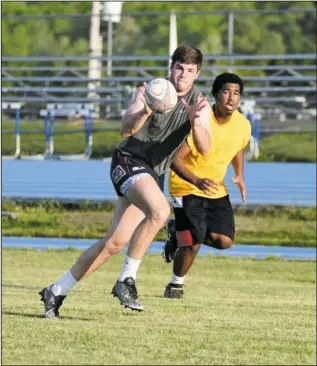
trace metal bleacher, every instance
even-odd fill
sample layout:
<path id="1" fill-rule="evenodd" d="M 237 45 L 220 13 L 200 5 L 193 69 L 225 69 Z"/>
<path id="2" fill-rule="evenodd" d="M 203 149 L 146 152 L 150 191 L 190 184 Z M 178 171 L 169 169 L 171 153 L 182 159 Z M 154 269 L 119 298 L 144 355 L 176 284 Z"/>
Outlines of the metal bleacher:
<path id="1" fill-rule="evenodd" d="M 77 66 L 77 61 L 89 61 L 91 57 L 2 57 L 2 103 L 20 103 L 39 106 L 39 117 L 45 118 L 46 144 L 46 151 L 34 158 L 73 159 L 85 159 L 90 157 L 92 149 L 92 123 L 87 111 L 92 109 L 93 116 L 107 120 L 120 120 L 138 86 L 156 77 L 167 77 L 169 56 L 112 56 L 112 75 L 95 79 L 87 77 L 89 68 L 84 66 Z M 219 73 L 226 71 L 241 73 L 246 85 L 241 99 L 242 103 L 252 100 L 255 104 L 254 110 L 261 120 L 284 122 L 290 114 L 296 123 L 294 129 L 298 128 L 298 120 L 302 125 L 307 124 L 307 130 L 316 131 L 316 54 L 305 54 L 275 55 L 205 55 L 203 69 L 196 83 L 197 87 L 207 96 L 208 100 L 212 103 L 211 86 L 213 81 Z M 82 154 L 68 155 L 54 154 L 54 118 L 60 116 L 67 119 L 79 114 L 85 119 L 85 126 L 82 131 L 85 135 L 85 150 Z M 277 131 L 286 125 L 281 123 L 268 128 L 261 123 L 261 128 Z M 54 61 L 68 62 L 68 66 L 44 66 Z M 110 58 L 106 56 L 97 57 L 104 65 Z M 81 105 L 93 106 L 83 111 L 79 111 Z M 153 62 L 153 66 L 142 66 L 149 61 Z M 19 151 L 20 136 L 17 136 L 17 149 Z M 7 158 L 15 158 L 20 155 L 18 151 L 14 155 Z M 53 104 L 57 106 L 50 110 L 48 106 Z M 33 62 L 42 63 L 32 67 Z M 101 67 L 102 73 L 107 67 Z M 29 71 L 33 71 L 33 75 L 29 76 Z M 15 124 L 19 131 L 19 125 Z"/>
<path id="2" fill-rule="evenodd" d="M 156 77 L 165 77 L 168 73 L 168 56 L 112 56 L 112 76 L 101 77 L 97 80 L 87 77 L 88 67 L 76 66 L 76 61 L 89 61 L 90 57 L 81 57 L 2 57 L 2 87 L 3 101 L 12 102 L 70 102 L 93 102 L 97 104 L 109 105 L 111 109 L 125 109 L 134 88 L 144 82 Z M 229 69 L 228 64 L 230 58 L 230 70 L 237 73 L 243 72 L 243 78 L 247 84 L 245 90 L 245 98 L 252 98 L 261 103 L 273 103 L 289 104 L 301 100 L 304 108 L 307 95 L 316 95 L 316 54 L 295 54 L 291 55 L 204 55 L 204 65 L 200 76 L 196 84 L 209 98 L 211 85 L 216 75 Z M 40 62 L 44 64 L 53 61 L 67 61 L 70 65 L 66 67 L 24 66 L 34 62 Z M 93 91 L 97 94 L 97 98 L 88 97 L 90 90 L 87 86 L 88 82 L 98 83 Z M 148 61 L 155 62 L 154 66 L 141 66 L 142 62 Z M 20 73 L 34 71 L 35 75 L 31 76 L 25 76 Z M 101 62 L 107 62 L 108 56 L 98 57 Z M 10 62 L 21 63 L 21 66 L 10 66 Z M 279 65 L 267 65 L 267 62 L 273 62 Z M 249 65 L 253 62 L 260 63 L 263 65 Z M 263 75 L 251 75 L 255 72 Z M 61 83 L 68 83 L 62 87 Z M 19 76 L 14 74 L 19 71 Z M 49 70 L 51 75 L 47 75 Z"/>

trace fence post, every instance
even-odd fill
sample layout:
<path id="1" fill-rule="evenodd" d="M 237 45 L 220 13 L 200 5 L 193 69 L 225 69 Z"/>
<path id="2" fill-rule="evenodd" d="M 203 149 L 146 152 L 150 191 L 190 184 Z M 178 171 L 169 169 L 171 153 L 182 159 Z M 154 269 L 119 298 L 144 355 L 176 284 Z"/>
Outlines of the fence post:
<path id="1" fill-rule="evenodd" d="M 49 123 L 48 116 L 49 118 L 49 113 L 46 109 L 44 119 L 44 124 L 45 142 L 45 151 L 44 155 L 46 156 L 49 155 L 49 144 L 50 136 Z"/>
<path id="2" fill-rule="evenodd" d="M 255 132 L 254 130 L 255 139 L 254 144 L 255 142 L 254 151 L 254 156 L 257 160 L 259 156 L 260 133 L 260 129 L 261 115 L 260 113 L 255 113 L 254 118 Z"/>
<path id="3" fill-rule="evenodd" d="M 88 159 L 90 157 L 92 153 L 93 139 L 93 110 L 91 107 L 89 110 L 89 114 L 88 137 L 87 154 Z"/>
<path id="4" fill-rule="evenodd" d="M 53 155 L 54 151 L 54 112 L 52 109 L 50 112 L 49 130 L 49 154 L 52 155 Z"/>
<path id="5" fill-rule="evenodd" d="M 16 151 L 14 156 L 17 158 L 20 154 L 20 145 L 21 141 L 20 134 L 20 108 L 21 108 L 20 104 L 17 104 L 16 107 L 16 122 L 15 120 L 16 128 L 15 126 L 16 134 Z"/>

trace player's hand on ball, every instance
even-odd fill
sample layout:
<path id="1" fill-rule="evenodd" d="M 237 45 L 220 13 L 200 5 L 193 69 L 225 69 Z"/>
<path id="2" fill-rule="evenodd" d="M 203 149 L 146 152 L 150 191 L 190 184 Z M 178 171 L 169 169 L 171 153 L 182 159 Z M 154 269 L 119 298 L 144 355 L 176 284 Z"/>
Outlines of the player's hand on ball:
<path id="1" fill-rule="evenodd" d="M 195 183 L 196 187 L 203 191 L 206 194 L 210 196 L 212 196 L 216 194 L 219 188 L 218 189 L 219 183 L 211 179 L 205 178 L 198 178 L 196 182 Z"/>
<path id="2" fill-rule="evenodd" d="M 200 118 L 200 114 L 201 110 L 207 106 L 208 106 L 208 102 L 204 96 L 200 93 L 197 98 L 195 103 L 192 105 L 188 105 L 188 104 L 184 98 L 181 99 L 189 118 L 191 122 L 193 122 L 197 119 Z"/>
<path id="3" fill-rule="evenodd" d="M 152 80 L 146 85 L 144 93 L 145 100 L 149 108 L 155 113 L 161 114 L 168 113 L 172 111 L 176 105 L 178 101 L 178 97 L 177 92 L 173 84 L 169 80 L 162 78 L 158 78 Z"/>
<path id="4" fill-rule="evenodd" d="M 144 105 L 144 113 L 148 115 L 149 115 L 153 112 L 147 104 L 145 98 L 145 89 L 147 85 L 147 84 L 145 81 L 143 84 L 139 89 L 140 90 L 139 97 L 141 101 Z"/>

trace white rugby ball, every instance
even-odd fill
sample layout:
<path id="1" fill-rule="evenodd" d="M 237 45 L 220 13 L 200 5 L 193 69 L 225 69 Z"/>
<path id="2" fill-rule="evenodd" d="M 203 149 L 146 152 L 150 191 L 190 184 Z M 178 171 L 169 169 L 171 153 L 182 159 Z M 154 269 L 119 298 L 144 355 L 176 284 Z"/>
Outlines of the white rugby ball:
<path id="1" fill-rule="evenodd" d="M 154 112 L 161 114 L 170 112 L 175 106 L 177 104 L 178 98 L 176 90 L 172 83 L 166 79 L 162 78 L 158 78 L 153 80 L 146 85 L 145 92 L 145 100 L 150 109 Z"/>

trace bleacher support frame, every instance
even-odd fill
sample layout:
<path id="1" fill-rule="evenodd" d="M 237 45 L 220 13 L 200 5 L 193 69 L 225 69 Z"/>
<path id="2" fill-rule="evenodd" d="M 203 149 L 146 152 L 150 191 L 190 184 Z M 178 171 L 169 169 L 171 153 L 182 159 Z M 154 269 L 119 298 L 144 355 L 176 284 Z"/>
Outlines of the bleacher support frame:
<path id="1" fill-rule="evenodd" d="M 8 160 L 15 159 L 19 158 L 21 150 L 21 146 L 20 129 L 20 116 L 21 104 L 19 103 L 4 103 L 6 102 L 2 103 L 2 109 L 7 109 L 8 107 L 12 109 L 16 110 L 15 121 L 15 128 L 16 142 L 16 146 L 15 153 L 12 155 L 2 156 L 2 159 Z"/>
<path id="2" fill-rule="evenodd" d="M 54 153 L 54 140 L 55 130 L 54 132 L 55 114 L 57 109 L 63 108 L 63 104 L 59 103 L 60 104 L 48 104 L 46 110 L 41 110 L 42 114 L 46 113 L 50 117 L 47 129 L 47 148 L 45 157 L 46 159 L 67 160 L 87 160 L 91 157 L 92 153 L 93 141 L 93 104 L 77 104 L 77 106 L 64 104 L 64 107 L 69 106 L 76 109 L 70 111 L 77 115 L 83 116 L 84 120 L 85 144 L 85 151 L 81 154 L 60 154 Z M 83 131 L 73 131 L 79 133 Z"/>
<path id="3" fill-rule="evenodd" d="M 250 150 L 245 153 L 245 160 L 247 161 L 253 159 L 253 158 L 258 159 L 259 155 L 260 135 L 260 127 L 261 115 L 259 112 L 255 112 L 256 101 L 253 99 L 249 100 L 244 100 L 240 102 L 240 108 L 242 112 L 245 116 L 250 122 L 251 126 L 251 134 L 249 146 L 250 146 Z"/>

